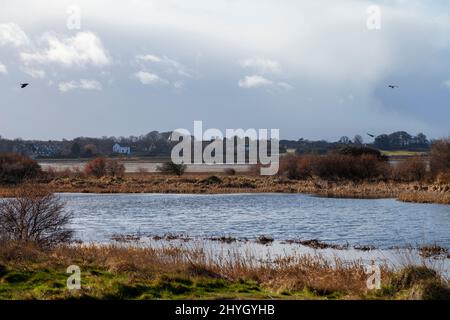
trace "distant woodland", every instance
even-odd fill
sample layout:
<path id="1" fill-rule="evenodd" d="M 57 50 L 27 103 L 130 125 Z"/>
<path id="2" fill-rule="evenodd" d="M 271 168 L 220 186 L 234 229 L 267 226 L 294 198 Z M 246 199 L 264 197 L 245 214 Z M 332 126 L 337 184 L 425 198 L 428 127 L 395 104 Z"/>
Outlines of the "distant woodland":
<path id="1" fill-rule="evenodd" d="M 105 137 L 97 138 L 79 137 L 72 140 L 46 141 L 15 139 L 11 140 L 0 137 L 0 153 L 16 153 L 38 159 L 65 158 L 91 158 L 99 155 L 112 156 L 117 155 L 112 151 L 115 144 L 125 147 L 130 147 L 130 155 L 136 157 L 146 157 L 169 156 L 172 148 L 177 143 L 170 140 L 171 132 L 162 132 L 153 131 L 145 135 L 125 137 Z M 352 138 L 345 136 L 341 137 L 339 141 L 331 142 L 323 140 L 319 141 L 313 141 L 302 138 L 298 140 L 280 140 L 280 153 L 287 152 L 301 154 L 324 154 L 347 145 L 362 145 L 385 151 L 402 150 L 428 152 L 433 142 L 420 132 L 415 136 L 403 131 L 391 133 L 366 138 L 372 142 L 365 142 L 363 137 L 359 135 Z"/>

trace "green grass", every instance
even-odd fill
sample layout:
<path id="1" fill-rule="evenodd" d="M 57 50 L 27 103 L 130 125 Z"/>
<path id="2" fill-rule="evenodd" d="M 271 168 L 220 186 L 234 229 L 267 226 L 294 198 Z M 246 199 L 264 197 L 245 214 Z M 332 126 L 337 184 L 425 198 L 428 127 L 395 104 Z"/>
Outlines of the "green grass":
<path id="1" fill-rule="evenodd" d="M 420 156 L 426 154 L 425 152 L 407 151 L 403 150 L 399 150 L 395 151 L 381 151 L 383 155 L 393 157 L 397 156 L 398 157 L 409 157 Z"/>
<path id="2" fill-rule="evenodd" d="M 448 279 L 442 277 L 435 271 L 424 266 L 409 266 L 396 271 L 387 268 L 383 269 L 382 290 L 368 291 L 365 285 L 366 279 L 359 264 L 342 266 L 337 260 L 334 267 L 317 257 L 301 257 L 296 260 L 292 257 L 278 261 L 276 267 L 269 265 L 256 267 L 239 260 L 237 264 L 218 266 L 202 261 L 202 253 L 197 251 L 182 251 L 173 248 L 159 249 L 151 249 L 95 246 L 87 247 L 60 247 L 51 251 L 39 250 L 33 247 L 6 245 L 0 248 L 0 299 L 59 299 L 116 299 L 132 300 L 155 299 L 304 299 L 443 299 L 450 299 L 450 290 Z M 66 266 L 74 264 L 79 265 L 81 269 L 81 290 L 68 290 L 66 283 L 69 276 L 66 272 Z M 189 257 L 190 263 L 180 257 Z M 196 263 L 192 262 L 196 259 L 200 260 Z"/>
<path id="3" fill-rule="evenodd" d="M 251 281 L 245 281 L 231 282 L 223 279 L 199 278 L 186 279 L 181 277 L 168 275 L 146 280 L 141 279 L 133 280 L 132 275 L 124 274 L 116 274 L 96 269 L 91 269 L 81 273 L 82 290 L 67 290 L 66 282 L 69 275 L 62 271 L 51 270 L 29 271 L 8 270 L 4 271 L 0 279 L 0 299 L 124 299 L 248 299 L 267 299 L 273 297 L 282 298 L 287 296 L 271 293 L 264 290 L 256 283 Z"/>
<path id="4" fill-rule="evenodd" d="M 285 291 L 280 293 L 267 291 L 254 281 L 242 280 L 232 282 L 224 279 L 202 277 L 186 278 L 174 275 L 165 275 L 146 280 L 140 279 L 134 280 L 132 274 L 115 274 L 94 268 L 81 273 L 81 290 L 67 290 L 66 282 L 69 275 L 61 270 L 45 270 L 33 271 L 5 270 L 0 278 L 0 300 L 43 299 L 47 300 L 62 299 L 120 299 L 132 300 L 161 299 L 167 300 L 174 299 L 338 299 L 343 296 L 337 292 L 323 292 L 309 288 L 296 292 Z"/>

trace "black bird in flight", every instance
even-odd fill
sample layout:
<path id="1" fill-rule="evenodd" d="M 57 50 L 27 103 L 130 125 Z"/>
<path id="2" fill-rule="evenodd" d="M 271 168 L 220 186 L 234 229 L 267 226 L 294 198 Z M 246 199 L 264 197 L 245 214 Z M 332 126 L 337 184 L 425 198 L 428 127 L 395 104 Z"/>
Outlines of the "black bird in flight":
<path id="1" fill-rule="evenodd" d="M 388 87 L 392 89 L 395 89 L 400 87 L 397 85 L 389 85 Z"/>
<path id="2" fill-rule="evenodd" d="M 373 138 L 375 138 L 375 135 L 368 133 L 367 134 L 367 135 Z"/>
<path id="3" fill-rule="evenodd" d="M 30 84 L 28 83 L 21 83 L 20 85 L 22 89 L 28 86 Z"/>

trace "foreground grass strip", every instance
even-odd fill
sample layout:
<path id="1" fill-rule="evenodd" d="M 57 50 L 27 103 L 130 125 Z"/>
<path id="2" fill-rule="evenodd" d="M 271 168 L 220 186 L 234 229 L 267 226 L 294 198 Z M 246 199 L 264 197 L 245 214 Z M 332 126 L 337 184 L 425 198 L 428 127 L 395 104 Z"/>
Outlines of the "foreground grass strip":
<path id="1" fill-rule="evenodd" d="M 203 248 L 191 249 L 170 247 L 164 248 L 146 248 L 111 246 L 63 246 L 50 250 L 42 250 L 29 245 L 3 244 L 0 248 L 0 299 L 125 299 L 129 300 L 146 299 L 450 299 L 449 282 L 435 271 L 423 266 L 416 267 L 408 266 L 398 272 L 383 266 L 382 288 L 378 290 L 368 290 L 366 284 L 367 276 L 364 271 L 364 266 L 360 261 L 348 262 L 337 260 L 329 261 L 317 256 L 286 256 L 270 261 L 259 261 L 251 256 L 224 255 L 221 259 L 213 259 Z M 81 290 L 69 290 L 65 284 L 69 275 L 65 271 L 69 265 L 78 265 L 81 270 Z"/>

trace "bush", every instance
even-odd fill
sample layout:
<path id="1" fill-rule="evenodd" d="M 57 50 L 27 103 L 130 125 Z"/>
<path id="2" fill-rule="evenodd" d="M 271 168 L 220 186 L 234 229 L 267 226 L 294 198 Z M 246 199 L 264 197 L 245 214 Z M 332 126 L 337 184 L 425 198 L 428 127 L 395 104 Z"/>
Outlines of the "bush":
<path id="1" fill-rule="evenodd" d="M 160 166 L 157 167 L 157 170 L 160 172 L 167 174 L 174 174 L 178 176 L 182 176 L 185 172 L 186 168 L 186 165 L 182 164 L 177 164 L 171 161 L 169 161 Z"/>
<path id="2" fill-rule="evenodd" d="M 20 183 L 28 179 L 34 179 L 42 173 L 42 169 L 36 161 L 28 157 L 15 154 L 0 154 L 0 184 L 15 184 Z"/>
<path id="3" fill-rule="evenodd" d="M 408 182 L 421 181 L 426 177 L 427 171 L 427 164 L 425 160 L 421 157 L 411 157 L 392 168 L 392 179 L 397 181 Z"/>
<path id="4" fill-rule="evenodd" d="M 387 161 L 387 157 L 383 155 L 382 154 L 379 150 L 371 148 L 364 146 L 345 146 L 337 151 L 338 154 L 351 156 L 356 157 L 366 155 L 370 155 L 376 157 L 378 160 L 383 161 Z"/>
<path id="5" fill-rule="evenodd" d="M 352 156 L 333 153 L 323 156 L 314 155 L 300 156 L 289 156 L 282 160 L 280 172 L 291 179 L 303 179 L 315 176 L 324 179 L 339 179 L 360 180 L 380 178 L 386 178 L 388 171 L 388 165 L 385 161 L 380 161 L 377 156 L 366 154 L 359 156 Z"/>
<path id="6" fill-rule="evenodd" d="M 434 280 L 436 281 L 428 281 L 424 283 L 420 286 L 421 288 L 421 296 L 420 298 L 424 300 L 443 301 L 449 301 L 450 299 L 450 289 L 448 285 L 439 280 Z"/>
<path id="7" fill-rule="evenodd" d="M 313 174 L 321 178 L 329 179 L 340 178 L 353 178 L 352 167 L 351 162 L 349 162 L 353 160 L 353 157 L 344 155 L 332 154 L 325 156 L 321 157 L 317 157 L 312 165 L 312 170 Z"/>
<path id="8" fill-rule="evenodd" d="M 289 179 L 296 180 L 300 180 L 305 179 L 311 177 L 312 173 L 312 162 L 317 157 L 309 155 L 296 156 L 292 155 L 289 155 L 281 159 L 280 164 L 280 168 L 279 172 L 284 175 L 286 175 Z"/>
<path id="9" fill-rule="evenodd" d="M 85 170 L 85 174 L 89 176 L 93 176 L 99 178 L 104 176 L 121 177 L 125 174 L 125 169 L 124 165 L 117 161 L 118 160 L 107 159 L 103 157 L 98 157 L 93 160 L 87 163 Z"/>
<path id="10" fill-rule="evenodd" d="M 391 280 L 391 284 L 398 290 L 410 289 L 415 285 L 428 281 L 433 281 L 441 279 L 436 271 L 425 266 L 408 266 L 403 269 L 394 275 Z"/>
<path id="11" fill-rule="evenodd" d="M 377 156 L 365 154 L 360 156 L 354 156 L 334 154 L 332 154 L 322 157 L 317 157 L 313 163 L 312 172 L 315 175 L 321 178 L 328 179 L 339 179 L 360 180 L 385 178 L 388 172 L 387 168 L 388 164 L 383 161 L 380 161 Z"/>
<path id="12" fill-rule="evenodd" d="M 98 157 L 88 162 L 85 167 L 85 174 L 89 176 L 93 176 L 98 178 L 102 177 L 106 175 L 106 158 L 102 157 Z"/>
<path id="13" fill-rule="evenodd" d="M 449 171 L 439 173 L 437 176 L 436 181 L 439 183 L 446 184 L 450 183 L 450 170 L 447 170 Z"/>
<path id="14" fill-rule="evenodd" d="M 106 175 L 114 177 L 123 177 L 125 173 L 125 167 L 123 164 L 116 160 L 115 160 L 110 159 L 106 161 Z"/>
<path id="15" fill-rule="evenodd" d="M 444 173 L 450 170 L 450 138 L 448 139 L 443 139 L 439 140 L 433 144 L 430 154 L 430 167 L 433 177 L 437 177 L 440 173 Z"/>
<path id="16" fill-rule="evenodd" d="M 288 178 L 294 180 L 298 180 L 300 179 L 300 175 L 298 171 L 298 161 L 301 158 L 293 155 L 289 155 L 284 157 L 283 157 L 280 162 L 280 166 L 279 173 L 284 175 Z"/>
<path id="17" fill-rule="evenodd" d="M 231 176 L 232 176 L 236 175 L 236 170 L 232 168 L 226 168 L 224 171 L 225 174 Z"/>
<path id="18" fill-rule="evenodd" d="M 215 176 L 209 176 L 201 181 L 202 184 L 209 185 L 214 185 L 221 184 L 224 182 L 219 177 Z"/>
<path id="19" fill-rule="evenodd" d="M 51 247 L 71 240 L 73 233 L 67 226 L 71 218 L 71 214 L 64 211 L 64 203 L 57 197 L 53 194 L 44 190 L 40 190 L 33 186 L 25 186 L 16 190 L 13 198 L 4 200 L 0 204 L 0 232 L 3 241 L 10 241 L 20 243 L 32 243 L 42 247 Z"/>

